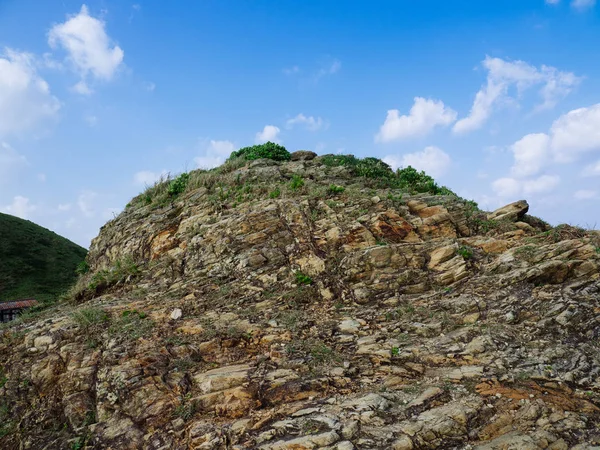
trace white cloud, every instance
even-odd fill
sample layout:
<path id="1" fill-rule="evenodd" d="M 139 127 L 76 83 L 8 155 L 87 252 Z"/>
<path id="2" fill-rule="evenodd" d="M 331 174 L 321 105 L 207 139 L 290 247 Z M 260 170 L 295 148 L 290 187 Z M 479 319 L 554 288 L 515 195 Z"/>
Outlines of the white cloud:
<path id="1" fill-rule="evenodd" d="M 148 91 L 151 92 L 152 92 L 155 90 L 156 86 L 156 84 L 152 82 L 147 82 L 143 83 L 143 88 Z"/>
<path id="2" fill-rule="evenodd" d="M 296 65 L 288 68 L 285 68 L 281 71 L 286 75 L 292 75 L 298 73 L 300 70 L 298 66 Z"/>
<path id="3" fill-rule="evenodd" d="M 72 205 L 69 203 L 65 204 L 59 204 L 57 208 L 59 211 L 63 212 L 68 211 L 71 209 Z"/>
<path id="4" fill-rule="evenodd" d="M 548 153 L 549 147 L 549 136 L 543 133 L 531 134 L 527 135 L 511 146 L 515 161 L 511 171 L 514 176 L 520 177 L 524 177 L 536 174 L 548 161 L 549 157 Z"/>
<path id="5" fill-rule="evenodd" d="M 47 181 L 47 177 L 45 173 L 39 173 L 37 176 L 38 180 L 43 183 Z"/>
<path id="6" fill-rule="evenodd" d="M 143 171 L 137 172 L 134 176 L 134 183 L 138 185 L 146 186 L 150 186 L 162 178 L 167 177 L 167 171 L 163 170 L 162 172 L 158 173 L 153 172 L 149 171 Z"/>
<path id="7" fill-rule="evenodd" d="M 509 96 L 509 89 L 512 87 L 516 88 L 518 96 L 528 89 L 535 85 L 542 85 L 539 93 L 542 98 L 543 102 L 537 106 L 536 110 L 554 107 L 558 100 L 568 95 L 575 86 L 580 83 L 581 79 L 570 72 L 562 72 L 553 67 L 542 65 L 539 69 L 523 61 L 508 61 L 498 58 L 486 57 L 482 64 L 488 72 L 486 83 L 476 95 L 474 103 L 468 116 L 456 122 L 452 130 L 456 133 L 465 133 L 481 128 L 491 115 L 496 106 L 516 101 Z"/>
<path id="8" fill-rule="evenodd" d="M 552 191 L 560 182 L 560 177 L 555 175 L 544 175 L 532 180 L 527 180 L 523 182 L 523 193 L 526 195 L 538 194 Z"/>
<path id="9" fill-rule="evenodd" d="M 565 97 L 582 81 L 582 77 L 578 77 L 571 72 L 562 72 L 553 67 L 547 66 L 542 66 L 541 71 L 543 75 L 545 83 L 539 92 L 544 101 L 536 107 L 536 110 L 541 110 L 553 108 L 559 100 Z"/>
<path id="10" fill-rule="evenodd" d="M 29 214 L 36 210 L 36 206 L 30 204 L 30 200 L 28 198 L 21 196 L 15 196 L 12 203 L 4 207 L 3 210 L 5 213 L 13 215 L 21 218 L 26 219 L 31 216 Z"/>
<path id="11" fill-rule="evenodd" d="M 93 217 L 95 214 L 94 202 L 98 196 L 98 194 L 92 191 L 82 191 L 78 197 L 77 204 L 80 210 L 84 216 L 89 217 Z"/>
<path id="12" fill-rule="evenodd" d="M 495 180 L 492 184 L 492 188 L 495 193 L 500 197 L 514 197 L 518 196 L 521 191 L 521 184 L 518 180 L 511 178 L 506 177 Z"/>
<path id="13" fill-rule="evenodd" d="M 322 78 L 326 76 L 330 76 L 336 74 L 341 68 L 341 63 L 338 59 L 334 59 L 329 62 L 321 67 L 314 75 L 314 83 L 318 82 Z"/>
<path id="14" fill-rule="evenodd" d="M 216 156 L 204 155 L 206 156 L 199 156 L 193 159 L 199 169 L 209 169 L 217 167 L 221 165 L 225 160 L 224 158 Z"/>
<path id="15" fill-rule="evenodd" d="M 236 148 L 233 142 L 226 140 L 210 140 L 210 141 L 204 152 L 204 155 L 198 156 L 194 160 L 198 168 L 204 169 L 208 169 L 216 167 L 222 164 Z"/>
<path id="16" fill-rule="evenodd" d="M 451 165 L 451 159 L 449 155 L 442 150 L 433 146 L 428 146 L 423 151 L 402 155 L 389 155 L 382 159 L 394 169 L 410 166 L 416 169 L 424 171 L 433 177 L 439 177 L 446 173 Z"/>
<path id="17" fill-rule="evenodd" d="M 91 95 L 94 91 L 87 85 L 85 81 L 81 80 L 72 87 L 71 90 L 76 93 L 82 95 Z"/>
<path id="18" fill-rule="evenodd" d="M 211 140 L 207 151 L 209 154 L 213 154 L 218 156 L 227 157 L 235 150 L 235 145 L 232 141 L 224 140 L 219 141 L 217 140 Z"/>
<path id="19" fill-rule="evenodd" d="M 587 200 L 594 199 L 598 198 L 598 192 L 593 190 L 579 190 L 574 193 L 573 197 L 578 200 Z"/>
<path id="20" fill-rule="evenodd" d="M 544 175 L 534 179 L 523 180 L 507 177 L 495 180 L 492 184 L 492 188 L 496 195 L 502 198 L 515 198 L 522 195 L 528 196 L 538 194 L 546 193 L 551 191 L 559 185 L 560 181 L 560 177 L 555 175 Z"/>
<path id="21" fill-rule="evenodd" d="M 48 35 L 48 43 L 54 49 L 60 46 L 68 52 L 68 59 L 74 70 L 84 78 L 90 75 L 97 79 L 108 81 L 112 79 L 124 59 L 124 52 L 118 45 L 114 45 L 105 30 L 105 23 L 99 19 L 90 16 L 87 6 L 83 5 L 79 13 L 68 18 L 65 22 L 53 26 Z"/>
<path id="22" fill-rule="evenodd" d="M 291 119 L 287 120 L 286 125 L 288 129 L 292 129 L 294 125 L 299 124 L 304 124 L 309 131 L 316 131 L 322 128 L 326 128 L 327 124 L 323 120 L 321 117 L 305 116 L 304 114 L 300 113 L 295 117 Z"/>
<path id="23" fill-rule="evenodd" d="M 18 154 L 9 144 L 4 142 L 0 142 L 0 183 L 8 178 L 9 175 L 14 173 L 18 168 L 28 165 L 27 159 L 22 155 Z"/>
<path id="24" fill-rule="evenodd" d="M 571 6 L 576 9 L 583 10 L 593 7 L 596 3 L 596 0 L 572 0 L 571 2 Z M 555 5 L 559 4 L 561 0 L 545 0 L 547 4 L 554 5 Z"/>
<path id="25" fill-rule="evenodd" d="M 587 165 L 582 172 L 582 175 L 586 177 L 595 176 L 600 176 L 600 160 L 597 161 L 597 162 Z"/>
<path id="26" fill-rule="evenodd" d="M 255 142 L 258 144 L 264 143 L 269 141 L 277 143 L 279 142 L 278 137 L 279 132 L 280 134 L 280 129 L 273 125 L 266 125 L 262 131 L 257 133 L 255 137 Z"/>
<path id="27" fill-rule="evenodd" d="M 544 167 L 552 163 L 566 164 L 576 161 L 585 153 L 600 151 L 600 103 L 590 107 L 573 110 L 559 117 L 552 125 L 548 133 L 529 134 L 525 136 L 510 147 L 514 156 L 514 162 L 511 172 L 514 177 L 525 177 L 535 175 Z M 587 166 L 581 173 L 585 176 L 592 176 L 600 174 L 600 162 Z"/>
<path id="28" fill-rule="evenodd" d="M 86 115 L 85 114 L 84 119 L 88 125 L 92 127 L 98 124 L 98 120 L 97 116 L 93 115 Z"/>
<path id="29" fill-rule="evenodd" d="M 596 0 L 572 0 L 571 5 L 573 7 L 577 9 L 583 10 L 584 9 L 593 7 L 596 3 Z"/>
<path id="30" fill-rule="evenodd" d="M 21 53 L 5 48 L 4 54 L 0 54 L 0 136 L 21 132 L 29 129 L 43 120 L 56 118 L 60 105 L 59 101 L 50 93 L 50 89 L 46 81 L 37 74 L 33 56 L 27 53 Z"/>
<path id="31" fill-rule="evenodd" d="M 572 161 L 578 158 L 580 154 L 591 151 L 600 150 L 600 104 L 596 104 L 590 107 L 573 110 L 562 116 L 553 123 L 550 132 L 552 140 L 551 147 L 556 160 L 560 162 L 567 162 Z"/>
<path id="32" fill-rule="evenodd" d="M 327 75 L 332 75 L 338 72 L 341 68 L 341 63 L 338 59 L 334 59 L 327 65 L 321 68 L 317 73 L 316 77 L 317 79 Z"/>
<path id="33" fill-rule="evenodd" d="M 425 135 L 431 131 L 437 126 L 447 126 L 456 120 L 457 113 L 451 109 L 446 107 L 442 101 L 437 101 L 420 97 L 415 97 L 414 102 L 409 114 L 400 116 L 399 109 L 388 110 L 386 119 L 379 132 L 375 137 L 375 142 L 389 142 L 413 136 Z"/>

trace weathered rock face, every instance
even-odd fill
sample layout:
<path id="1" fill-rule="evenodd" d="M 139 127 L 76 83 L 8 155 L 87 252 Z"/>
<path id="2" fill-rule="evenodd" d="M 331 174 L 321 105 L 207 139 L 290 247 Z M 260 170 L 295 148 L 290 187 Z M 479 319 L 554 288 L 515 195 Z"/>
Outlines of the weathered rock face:
<path id="1" fill-rule="evenodd" d="M 30 321 L 0 329 L 0 448 L 197 449 L 539 449 L 591 449 L 600 444 L 600 235 L 566 226 L 548 230 L 526 214 L 527 203 L 517 202 L 487 216 L 459 198 L 423 195 L 412 196 L 381 188 L 373 180 L 351 177 L 344 167 L 326 167 L 309 151 L 284 164 L 263 159 L 206 181 L 165 205 L 144 205 L 137 201 L 105 226 L 94 241 L 89 256 L 91 272 L 83 278 L 79 304 L 63 304 Z M 305 182 L 292 188 L 288 181 L 295 175 Z"/>

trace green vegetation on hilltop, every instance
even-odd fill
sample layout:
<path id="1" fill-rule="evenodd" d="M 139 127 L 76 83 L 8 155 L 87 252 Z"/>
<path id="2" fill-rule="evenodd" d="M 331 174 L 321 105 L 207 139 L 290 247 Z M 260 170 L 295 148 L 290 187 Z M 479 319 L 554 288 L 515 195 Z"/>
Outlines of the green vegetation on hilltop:
<path id="1" fill-rule="evenodd" d="M 372 157 L 368 157 L 360 159 L 352 155 L 330 155 L 321 156 L 321 161 L 325 166 L 332 167 L 343 166 L 350 169 L 351 173 L 356 176 L 380 180 L 384 186 L 392 188 L 404 190 L 411 193 L 430 193 L 436 195 L 457 195 L 446 187 L 438 185 L 434 179 L 423 171 L 418 171 L 411 166 L 393 171 L 389 165 L 380 159 Z"/>
<path id="2" fill-rule="evenodd" d="M 75 281 L 77 277 L 76 272 L 77 266 L 85 259 L 87 251 L 74 243 L 48 230 L 29 221 L 12 216 L 0 213 L 0 301 L 5 301 L 26 298 L 34 298 L 40 301 L 51 301 L 67 290 Z"/>
<path id="3" fill-rule="evenodd" d="M 266 158 L 278 161 L 288 161 L 292 157 L 285 147 L 270 141 L 266 143 L 242 148 L 234 152 L 230 155 L 230 159 L 242 157 L 248 160 L 253 160 L 262 158 Z"/>
<path id="4" fill-rule="evenodd" d="M 200 188 L 208 189 L 210 203 L 220 210 L 226 205 L 234 207 L 242 203 L 263 198 L 279 198 L 286 193 L 283 189 L 287 186 L 287 196 L 310 195 L 317 198 L 323 190 L 323 196 L 333 196 L 349 192 L 344 185 L 332 184 L 323 187 L 310 176 L 305 180 L 299 173 L 260 180 L 248 180 L 237 170 L 247 165 L 249 161 L 259 159 L 269 159 L 280 162 L 285 162 L 291 160 L 291 155 L 283 146 L 270 142 L 263 144 L 245 147 L 231 153 L 230 157 L 221 166 L 208 170 L 195 170 L 188 173 L 183 173 L 173 178 L 169 176 L 163 177 L 131 201 L 127 207 L 142 206 L 163 207 L 173 202 L 182 195 Z M 352 155 L 334 155 L 330 154 L 318 157 L 311 162 L 313 168 L 327 173 L 334 168 L 346 169 L 332 174 L 332 176 L 352 183 L 351 179 L 361 179 L 365 187 L 372 189 L 393 190 L 389 195 L 394 199 L 401 199 L 402 193 L 413 194 L 428 194 L 457 197 L 455 193 L 444 186 L 439 186 L 432 177 L 409 166 L 395 171 L 385 162 L 375 157 L 358 158 Z"/>

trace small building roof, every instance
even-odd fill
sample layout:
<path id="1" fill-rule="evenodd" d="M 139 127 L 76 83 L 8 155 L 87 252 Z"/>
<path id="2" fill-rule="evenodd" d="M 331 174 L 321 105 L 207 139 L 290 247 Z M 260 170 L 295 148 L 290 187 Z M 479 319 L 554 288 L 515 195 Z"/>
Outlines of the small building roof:
<path id="1" fill-rule="evenodd" d="M 6 302 L 0 302 L 0 311 L 5 310 L 19 309 L 26 308 L 39 305 L 35 299 L 25 299 L 23 300 L 12 301 Z"/>

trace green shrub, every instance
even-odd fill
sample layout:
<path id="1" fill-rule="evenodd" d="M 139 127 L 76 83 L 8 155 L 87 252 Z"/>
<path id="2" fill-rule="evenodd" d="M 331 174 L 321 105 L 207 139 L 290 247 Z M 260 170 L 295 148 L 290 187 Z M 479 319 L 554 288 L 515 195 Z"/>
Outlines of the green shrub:
<path id="1" fill-rule="evenodd" d="M 286 148 L 280 145 L 269 141 L 266 143 L 242 148 L 233 152 L 230 156 L 230 160 L 241 157 L 245 158 L 247 160 L 254 160 L 262 158 L 266 158 L 278 161 L 288 161 L 291 157 L 290 153 L 286 149 Z"/>
<path id="2" fill-rule="evenodd" d="M 335 195 L 343 193 L 345 191 L 345 187 L 341 186 L 337 186 L 337 185 L 332 184 L 328 187 L 327 191 L 329 195 Z"/>
<path id="3" fill-rule="evenodd" d="M 297 284 L 304 285 L 309 285 L 313 282 L 312 278 L 306 275 L 299 271 L 295 272 L 295 276 Z"/>
<path id="4" fill-rule="evenodd" d="M 463 259 L 468 260 L 472 259 L 474 255 L 473 250 L 471 247 L 466 246 L 462 246 L 457 249 L 457 254 L 463 257 Z"/>
<path id="5" fill-rule="evenodd" d="M 290 188 L 295 191 L 303 187 L 304 185 L 304 180 L 299 175 L 295 174 L 294 174 L 290 183 Z"/>
<path id="6" fill-rule="evenodd" d="M 402 169 L 397 169 L 395 183 L 396 187 L 408 190 L 409 192 L 420 193 L 430 193 L 436 195 L 455 195 L 453 192 L 444 186 L 440 187 L 431 176 L 427 175 L 424 171 L 418 171 L 414 168 L 410 166 Z"/>
<path id="7" fill-rule="evenodd" d="M 349 169 L 352 175 L 378 180 L 383 187 L 397 188 L 413 193 L 430 193 L 436 195 L 452 195 L 457 196 L 451 190 L 446 187 L 438 185 L 433 178 L 428 175 L 423 171 L 418 171 L 414 168 L 410 166 L 397 170 L 395 173 L 388 164 L 377 158 L 369 157 L 361 159 L 351 155 L 331 155 L 323 155 L 320 160 L 323 165 L 330 167 L 343 166 Z"/>
<path id="8" fill-rule="evenodd" d="M 79 275 L 83 275 L 89 272 L 90 268 L 89 265 L 86 260 L 82 261 L 77 265 L 75 272 Z"/>
<path id="9" fill-rule="evenodd" d="M 269 198 L 274 199 L 279 198 L 281 193 L 280 188 L 276 188 L 276 189 L 270 192 L 269 194 Z"/>
<path id="10" fill-rule="evenodd" d="M 329 154 L 321 157 L 321 163 L 326 166 L 331 167 L 343 166 L 352 168 L 358 164 L 359 159 L 351 155 L 337 155 Z"/>
<path id="11" fill-rule="evenodd" d="M 170 197 L 174 197 L 184 192 L 187 186 L 190 177 L 189 173 L 183 173 L 170 182 L 168 187 L 167 192 Z"/>
<path id="12" fill-rule="evenodd" d="M 359 159 L 357 164 L 355 170 L 358 176 L 369 178 L 387 178 L 393 176 L 393 172 L 390 166 L 386 163 L 379 159 L 372 157 L 367 157 L 363 159 Z"/>

